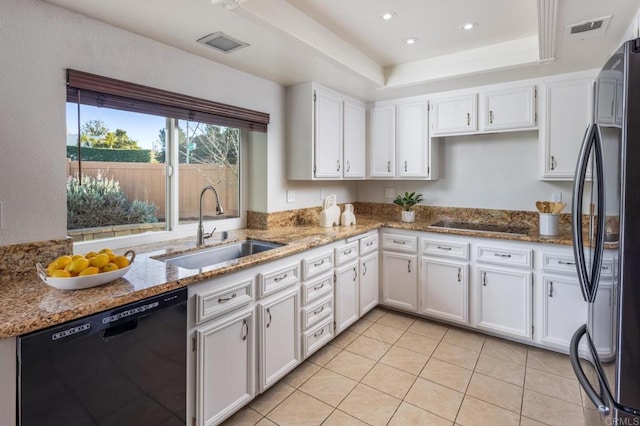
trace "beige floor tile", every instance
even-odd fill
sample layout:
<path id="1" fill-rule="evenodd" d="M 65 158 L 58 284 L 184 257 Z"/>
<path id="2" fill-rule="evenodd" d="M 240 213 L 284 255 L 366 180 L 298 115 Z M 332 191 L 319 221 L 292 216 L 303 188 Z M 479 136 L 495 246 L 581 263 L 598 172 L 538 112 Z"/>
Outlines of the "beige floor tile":
<path id="1" fill-rule="evenodd" d="M 581 405 L 582 403 L 580 392 L 580 387 L 577 381 L 569 379 L 550 373 L 532 368 L 528 368 L 526 372 L 525 384 L 525 388 L 576 404 Z"/>
<path id="2" fill-rule="evenodd" d="M 390 312 L 386 310 L 378 307 L 373 309 L 364 316 L 363 319 L 370 321 L 375 322 L 380 318 L 385 314 L 385 313 Z"/>
<path id="3" fill-rule="evenodd" d="M 465 397 L 456 420 L 456 424 L 463 426 L 486 426 L 490 425 L 511 426 L 519 426 L 520 422 L 520 415 L 472 397 L 468 395 Z"/>
<path id="4" fill-rule="evenodd" d="M 393 347 L 385 355 L 380 361 L 383 363 L 404 371 L 417 376 L 425 365 L 429 358 L 427 356 L 401 348 Z"/>
<path id="5" fill-rule="evenodd" d="M 407 426 L 411 425 L 430 426 L 451 426 L 452 422 L 446 420 L 433 414 L 405 402 L 402 402 L 394 415 L 388 425 L 391 426 Z"/>
<path id="6" fill-rule="evenodd" d="M 355 323 L 346 330 L 349 331 L 353 332 L 357 334 L 362 334 L 368 328 L 372 325 L 375 323 L 373 322 L 365 319 L 361 319 Z"/>
<path id="7" fill-rule="evenodd" d="M 486 338 L 484 335 L 466 330 L 455 328 L 449 328 L 449 329 L 441 341 L 444 342 L 472 350 L 476 352 L 480 352 Z"/>
<path id="8" fill-rule="evenodd" d="M 486 355 L 494 357 L 503 360 L 512 362 L 521 365 L 525 365 L 527 358 L 527 347 L 516 343 L 492 337 L 488 337 L 486 340 L 481 352 Z"/>
<path id="9" fill-rule="evenodd" d="M 565 378 L 574 379 L 575 375 L 571 366 L 570 361 L 568 356 L 561 354 L 537 348 L 531 348 L 528 348 L 527 361 L 527 368 L 534 368 L 565 377 Z"/>
<path id="10" fill-rule="evenodd" d="M 286 376 L 283 378 L 283 382 L 295 388 L 297 388 L 301 385 L 307 380 L 321 368 L 319 365 L 315 364 L 310 361 L 305 361 Z"/>
<path id="11" fill-rule="evenodd" d="M 436 348 L 439 343 L 438 341 L 433 339 L 409 332 L 405 332 L 400 338 L 394 345 L 395 346 L 414 351 L 420 353 L 424 355 L 430 356 Z"/>
<path id="12" fill-rule="evenodd" d="M 521 387 L 492 378 L 478 373 L 474 373 L 469 384 L 466 394 L 519 414 L 521 410 L 522 398 L 523 389 Z"/>
<path id="13" fill-rule="evenodd" d="M 529 418 L 522 416 L 520 422 L 520 426 L 545 426 L 545 424 Z"/>
<path id="14" fill-rule="evenodd" d="M 389 326 L 400 330 L 404 332 L 416 321 L 416 318 L 413 316 L 392 312 L 388 312 L 383 316 L 376 321 L 375 323 Z"/>
<path id="15" fill-rule="evenodd" d="M 357 338 L 345 348 L 347 350 L 377 361 L 390 349 L 392 345 L 363 335 L 362 335 Z"/>
<path id="16" fill-rule="evenodd" d="M 453 422 L 456 416 L 463 399 L 464 394 L 421 378 L 418 378 L 408 393 L 404 400 L 409 403 L 428 411 Z"/>
<path id="17" fill-rule="evenodd" d="M 320 425 L 332 412 L 333 408 L 326 404 L 299 391 L 295 392 L 268 414 L 267 418 L 279 425 Z"/>
<path id="18" fill-rule="evenodd" d="M 371 369 L 375 365 L 375 361 L 347 351 L 343 351 L 330 361 L 325 367 L 340 374 L 357 381 L 361 380 Z"/>
<path id="19" fill-rule="evenodd" d="M 256 426 L 278 426 L 278 425 L 267 418 L 262 418 L 257 424 L 256 422 Z"/>
<path id="20" fill-rule="evenodd" d="M 516 385 L 522 387 L 524 384 L 525 370 L 525 366 L 490 356 L 481 353 L 476 365 L 475 371 L 488 376 Z"/>
<path id="21" fill-rule="evenodd" d="M 264 416 L 252 409 L 246 406 L 237 412 L 223 423 L 224 426 L 253 426 L 260 421 Z"/>
<path id="22" fill-rule="evenodd" d="M 446 326 L 430 321 L 422 319 L 418 319 L 411 325 L 407 331 L 433 339 L 439 341 L 443 338 L 448 329 Z"/>
<path id="23" fill-rule="evenodd" d="M 324 402 L 334 407 L 336 407 L 344 398 L 357 384 L 357 382 L 332 371 L 326 369 L 322 369 L 302 385 L 299 390 Z"/>
<path id="24" fill-rule="evenodd" d="M 338 354 L 342 351 L 342 348 L 329 344 L 320 349 L 309 358 L 308 357 L 308 361 L 320 366 L 324 366 Z"/>
<path id="25" fill-rule="evenodd" d="M 441 342 L 434 352 L 432 356 L 443 361 L 468 369 L 474 369 L 480 353 L 443 342 Z"/>
<path id="26" fill-rule="evenodd" d="M 522 412 L 523 416 L 554 426 L 564 426 L 568 425 L 577 426 L 581 426 L 585 424 L 581 406 L 551 397 L 525 388 L 524 392 Z"/>
<path id="27" fill-rule="evenodd" d="M 344 349 L 347 346 L 354 340 L 358 337 L 358 334 L 353 332 L 346 330 L 339 335 L 330 342 L 331 345 Z"/>
<path id="28" fill-rule="evenodd" d="M 401 400 L 393 397 L 363 384 L 358 384 L 354 390 L 342 401 L 338 408 L 343 411 L 363 421 L 372 425 L 386 425 L 400 404 Z"/>
<path id="29" fill-rule="evenodd" d="M 335 410 L 322 424 L 322 426 L 366 426 L 366 423 L 362 422 L 359 420 L 339 410 Z"/>
<path id="30" fill-rule="evenodd" d="M 395 328 L 384 325 L 377 323 L 375 323 L 366 330 L 363 335 L 374 339 L 382 341 L 386 343 L 393 344 L 398 340 L 403 333 L 404 332 Z"/>
<path id="31" fill-rule="evenodd" d="M 473 371 L 439 360 L 435 358 L 431 358 L 421 372 L 420 377 L 450 388 L 460 392 L 465 392 L 472 375 Z"/>
<path id="32" fill-rule="evenodd" d="M 363 379 L 361 382 L 381 391 L 401 399 L 405 396 L 408 391 L 413 384 L 416 378 L 416 376 L 378 362 L 373 368 Z"/>
<path id="33" fill-rule="evenodd" d="M 281 381 L 274 385 L 265 392 L 252 401 L 248 406 L 261 414 L 266 415 L 291 394 L 296 389 Z"/>

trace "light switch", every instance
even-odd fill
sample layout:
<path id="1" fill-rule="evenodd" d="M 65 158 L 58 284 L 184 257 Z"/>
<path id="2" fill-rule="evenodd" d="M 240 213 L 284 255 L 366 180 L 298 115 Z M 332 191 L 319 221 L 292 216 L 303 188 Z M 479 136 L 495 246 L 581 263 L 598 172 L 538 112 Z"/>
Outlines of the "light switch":
<path id="1" fill-rule="evenodd" d="M 554 202 L 562 202 L 562 192 L 552 192 L 551 195 L 551 201 Z"/>
<path id="2" fill-rule="evenodd" d="M 395 198 L 395 188 L 385 188 L 385 198 L 387 199 L 391 199 Z"/>
<path id="3" fill-rule="evenodd" d="M 287 199 L 287 203 L 294 203 L 295 201 L 295 191 L 293 190 L 287 190 L 286 193 Z"/>

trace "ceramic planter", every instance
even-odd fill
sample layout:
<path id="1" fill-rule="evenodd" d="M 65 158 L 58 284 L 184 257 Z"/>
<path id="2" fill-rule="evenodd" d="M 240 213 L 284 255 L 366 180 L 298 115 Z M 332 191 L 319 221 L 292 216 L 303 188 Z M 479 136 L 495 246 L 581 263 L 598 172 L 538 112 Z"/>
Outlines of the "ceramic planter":
<path id="1" fill-rule="evenodd" d="M 402 221 L 410 223 L 415 221 L 415 212 L 412 210 L 408 211 L 404 210 L 400 213 L 402 213 Z"/>

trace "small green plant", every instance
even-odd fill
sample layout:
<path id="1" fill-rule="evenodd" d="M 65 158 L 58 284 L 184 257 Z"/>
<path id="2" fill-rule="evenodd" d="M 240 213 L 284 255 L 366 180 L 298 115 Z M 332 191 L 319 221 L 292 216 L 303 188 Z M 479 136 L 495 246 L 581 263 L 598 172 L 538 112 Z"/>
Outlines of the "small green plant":
<path id="1" fill-rule="evenodd" d="M 410 211 L 413 206 L 423 201 L 422 194 L 416 194 L 416 192 L 409 193 L 405 192 L 404 196 L 398 195 L 393 201 L 393 203 L 402 207 L 406 211 Z"/>

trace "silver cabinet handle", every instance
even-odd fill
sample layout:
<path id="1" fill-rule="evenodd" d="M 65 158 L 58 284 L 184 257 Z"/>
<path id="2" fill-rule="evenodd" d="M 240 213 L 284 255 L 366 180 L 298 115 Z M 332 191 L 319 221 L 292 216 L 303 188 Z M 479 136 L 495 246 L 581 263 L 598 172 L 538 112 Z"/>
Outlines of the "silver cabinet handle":
<path id="1" fill-rule="evenodd" d="M 457 276 L 458 282 L 461 282 L 461 268 L 458 268 L 458 274 Z"/>
<path id="2" fill-rule="evenodd" d="M 393 240 L 393 243 L 398 244 L 405 245 L 406 243 L 406 241 L 403 241 Z"/>
<path id="3" fill-rule="evenodd" d="M 337 160 L 337 171 L 339 172 L 341 167 L 340 162 L 341 161 Z"/>
<path id="4" fill-rule="evenodd" d="M 387 166 L 387 171 L 390 172 L 391 172 L 391 161 L 388 161 Z"/>
<path id="5" fill-rule="evenodd" d="M 354 274 L 353 281 L 355 282 L 357 278 L 357 271 L 355 266 L 353 269 Z"/>
<path id="6" fill-rule="evenodd" d="M 483 272 L 482 275 L 482 285 L 485 286 L 487 285 L 486 278 L 486 272 Z"/>
<path id="7" fill-rule="evenodd" d="M 348 160 L 346 163 L 347 167 L 346 171 L 349 172 L 350 170 L 350 163 Z"/>
<path id="8" fill-rule="evenodd" d="M 272 321 L 272 316 L 270 312 L 270 308 L 267 308 L 267 313 L 269 316 L 269 320 L 266 326 L 268 328 L 269 328 Z"/>
<path id="9" fill-rule="evenodd" d="M 447 247 L 437 246 L 438 249 L 447 251 L 451 251 L 452 249 L 451 247 Z"/>
<path id="10" fill-rule="evenodd" d="M 612 99 L 611 104 L 611 114 L 613 117 L 614 113 L 614 102 Z"/>
<path id="11" fill-rule="evenodd" d="M 550 282 L 549 295 L 548 295 L 551 299 L 553 296 L 553 282 Z"/>
<path id="12" fill-rule="evenodd" d="M 288 275 L 286 272 L 283 276 L 279 277 L 275 277 L 274 280 L 276 282 L 278 282 L 286 278 Z"/>
<path id="13" fill-rule="evenodd" d="M 325 259 L 324 261 L 324 259 L 319 262 L 314 262 L 313 265 L 315 267 L 322 266 L 320 265 L 324 264 Z"/>
<path id="14" fill-rule="evenodd" d="M 367 248 L 368 247 L 372 246 L 374 242 L 372 241 L 370 241 L 366 243 Z"/>
<path id="15" fill-rule="evenodd" d="M 466 116 L 466 123 L 468 127 L 470 124 L 470 113 L 467 113 Z"/>
<path id="16" fill-rule="evenodd" d="M 323 312 L 324 308 L 324 306 L 321 306 L 320 308 L 314 311 L 313 310 L 313 315 L 316 315 L 322 312 Z"/>
<path id="17" fill-rule="evenodd" d="M 561 265 L 575 265 L 575 262 L 569 262 L 561 260 L 557 260 L 557 263 Z"/>
<path id="18" fill-rule="evenodd" d="M 405 160 L 404 163 L 404 171 L 407 172 L 408 170 L 408 161 Z"/>
<path id="19" fill-rule="evenodd" d="M 492 124 L 493 124 L 494 116 L 493 112 L 491 109 L 489 112 L 489 123 Z"/>
<path id="20" fill-rule="evenodd" d="M 555 170 L 556 164 L 555 156 L 551 156 L 550 161 L 550 170 Z"/>
<path id="21" fill-rule="evenodd" d="M 243 324 L 242 329 L 244 333 L 241 340 L 246 341 L 248 334 L 249 330 L 248 325 L 246 317 L 243 321 Z"/>
<path id="22" fill-rule="evenodd" d="M 408 273 L 411 273 L 411 260 L 408 260 Z"/>
<path id="23" fill-rule="evenodd" d="M 234 293 L 230 296 L 225 298 L 220 298 L 218 299 L 218 303 L 224 303 L 236 297 L 236 293 Z"/>
<path id="24" fill-rule="evenodd" d="M 325 283 L 323 282 L 322 284 L 318 286 L 314 286 L 313 289 L 314 290 L 318 290 L 324 287 Z"/>
<path id="25" fill-rule="evenodd" d="M 610 268 L 607 266 L 601 266 L 601 269 L 603 270 L 607 270 Z"/>
<path id="26" fill-rule="evenodd" d="M 367 264 L 365 263 L 361 264 L 363 265 L 363 278 L 366 275 L 367 271 Z"/>
<path id="27" fill-rule="evenodd" d="M 494 253 L 494 256 L 504 258 L 511 258 L 511 254 L 504 254 L 498 253 Z"/>
<path id="28" fill-rule="evenodd" d="M 344 250 L 343 255 L 348 255 L 352 253 L 352 249 L 347 250 L 349 251 L 345 251 Z"/>
<path id="29" fill-rule="evenodd" d="M 324 330 L 324 328 L 321 329 L 321 330 L 315 333 L 314 333 L 313 337 L 315 338 L 318 337 L 323 334 Z"/>

